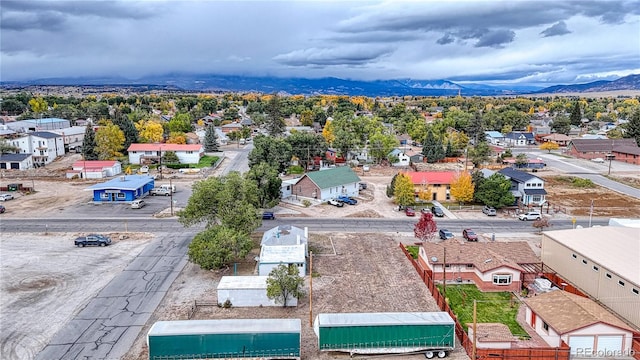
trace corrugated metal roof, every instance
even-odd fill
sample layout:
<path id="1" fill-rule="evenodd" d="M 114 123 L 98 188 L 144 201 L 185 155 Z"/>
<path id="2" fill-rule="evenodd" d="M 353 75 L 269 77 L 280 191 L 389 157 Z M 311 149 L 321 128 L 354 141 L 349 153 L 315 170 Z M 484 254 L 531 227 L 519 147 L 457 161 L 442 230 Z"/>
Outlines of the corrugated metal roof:
<path id="1" fill-rule="evenodd" d="M 339 166 L 341 167 L 332 168 L 325 170 L 310 172 L 304 175 L 310 179 L 321 189 L 326 189 L 332 187 L 340 186 L 353 183 L 358 183 L 361 179 L 347 166 Z"/>
<path id="2" fill-rule="evenodd" d="M 438 324 L 454 324 L 453 320 L 447 312 L 398 312 L 396 313 L 386 312 L 384 313 L 322 313 L 317 316 L 315 323 L 321 327 L 338 327 L 361 326 L 371 326 L 382 325 L 386 326 L 401 325 L 413 325 Z"/>
<path id="3" fill-rule="evenodd" d="M 549 231 L 545 231 L 543 236 L 553 240 L 578 253 L 584 257 L 607 268 L 636 285 L 640 285 L 640 228 L 614 227 L 613 226 Z"/>
<path id="4" fill-rule="evenodd" d="M 267 285 L 266 281 L 267 281 L 268 276 L 223 276 L 220 281 L 217 287 L 218 290 L 225 289 L 266 289 Z"/>
<path id="5" fill-rule="evenodd" d="M 154 182 L 153 178 L 147 175 L 127 175 L 115 178 L 103 183 L 94 185 L 84 190 L 101 190 L 110 189 L 131 190 L 135 190 L 141 187 L 150 182 Z"/>
<path id="6" fill-rule="evenodd" d="M 288 245 L 266 246 L 262 246 L 260 257 L 260 263 L 290 263 L 305 262 L 305 244 L 300 245 Z"/>
<path id="7" fill-rule="evenodd" d="M 148 336 L 187 335 L 210 334 L 228 334 L 251 333 L 299 333 L 301 330 L 301 319 L 222 319 L 220 320 L 190 320 L 168 321 L 159 321 L 153 324 L 148 333 Z"/>

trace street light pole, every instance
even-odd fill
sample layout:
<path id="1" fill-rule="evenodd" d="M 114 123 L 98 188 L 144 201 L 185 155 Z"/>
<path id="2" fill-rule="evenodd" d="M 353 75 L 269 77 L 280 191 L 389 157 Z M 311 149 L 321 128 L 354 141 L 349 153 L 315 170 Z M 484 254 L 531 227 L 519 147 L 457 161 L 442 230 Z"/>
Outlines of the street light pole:
<path id="1" fill-rule="evenodd" d="M 173 210 L 173 192 L 172 179 L 170 175 L 170 185 L 169 189 L 170 193 L 170 213 L 172 217 L 174 213 Z"/>

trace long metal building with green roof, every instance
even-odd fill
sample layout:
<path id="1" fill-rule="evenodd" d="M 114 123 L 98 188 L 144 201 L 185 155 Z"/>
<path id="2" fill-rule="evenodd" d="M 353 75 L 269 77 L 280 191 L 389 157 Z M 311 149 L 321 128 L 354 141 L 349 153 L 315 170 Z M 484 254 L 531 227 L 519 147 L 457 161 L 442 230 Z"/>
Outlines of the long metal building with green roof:
<path id="1" fill-rule="evenodd" d="M 348 166 L 341 166 L 307 173 L 293 186 L 292 195 L 298 197 L 303 197 L 323 201 L 327 201 L 342 195 L 351 196 L 358 196 L 360 179 L 354 171 Z"/>

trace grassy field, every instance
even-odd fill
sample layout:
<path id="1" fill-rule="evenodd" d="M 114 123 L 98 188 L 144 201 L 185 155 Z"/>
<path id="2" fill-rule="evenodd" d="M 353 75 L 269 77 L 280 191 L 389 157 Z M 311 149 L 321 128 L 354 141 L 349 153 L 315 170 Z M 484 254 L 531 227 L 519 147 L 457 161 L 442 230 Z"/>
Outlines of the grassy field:
<path id="1" fill-rule="evenodd" d="M 477 299 L 477 323 L 501 323 L 507 325 L 511 331 L 513 335 L 523 338 L 529 338 L 528 333 L 516 322 L 516 316 L 520 305 L 516 298 L 512 300 L 510 292 L 480 292 L 475 285 L 468 285 L 450 285 L 446 287 L 446 295 L 452 310 L 456 315 L 463 326 L 467 327 L 471 327 L 473 323 L 473 302 Z M 437 285 L 441 293 L 442 293 L 442 285 Z"/>

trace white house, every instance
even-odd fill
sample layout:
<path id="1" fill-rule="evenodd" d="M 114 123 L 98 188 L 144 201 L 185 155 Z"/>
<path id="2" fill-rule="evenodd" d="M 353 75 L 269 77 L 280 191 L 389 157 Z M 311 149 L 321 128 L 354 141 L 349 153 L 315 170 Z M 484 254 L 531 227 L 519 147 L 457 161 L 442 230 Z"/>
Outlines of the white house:
<path id="1" fill-rule="evenodd" d="M 21 154 L 31 154 L 34 167 L 35 166 L 43 166 L 53 161 L 59 156 L 63 156 L 65 153 L 63 137 L 52 132 L 44 131 L 36 131 L 34 132 L 27 133 L 20 137 L 12 139 L 7 141 L 9 144 L 19 148 Z"/>
<path id="2" fill-rule="evenodd" d="M 305 255 L 308 255 L 308 227 L 303 229 L 289 225 L 280 225 L 264 232 L 261 242 L 261 247 L 270 246 L 281 246 L 286 245 L 286 246 L 303 244 L 305 247 Z"/>
<path id="3" fill-rule="evenodd" d="M 271 306 L 281 306 L 283 305 L 267 297 L 267 282 L 268 276 L 223 276 L 220 281 L 217 287 L 217 298 L 218 304 L 223 304 L 228 300 L 233 307 L 248 307 Z M 290 296 L 287 300 L 287 306 L 297 306 L 297 298 Z"/>
<path id="4" fill-rule="evenodd" d="M 393 149 L 387 156 L 392 157 L 396 159 L 396 161 L 391 165 L 398 167 L 402 167 L 411 165 L 410 164 L 410 157 L 403 151 L 399 149 Z"/>
<path id="5" fill-rule="evenodd" d="M 490 144 L 499 146 L 502 145 L 506 145 L 505 140 L 505 136 L 501 133 L 497 131 L 484 131 L 486 139 Z"/>
<path id="6" fill-rule="evenodd" d="M 360 179 L 350 167 L 346 166 L 338 166 L 340 167 L 331 168 L 318 171 L 309 172 L 302 176 L 292 189 L 292 196 L 314 199 L 321 201 L 327 201 L 342 195 L 351 196 L 358 196 Z"/>
<path id="7" fill-rule="evenodd" d="M 633 330 L 621 320 L 590 299 L 560 290 L 556 290 L 525 299 L 525 320 L 551 347 L 559 347 L 562 340 L 571 347 L 571 354 L 577 357 L 593 357 L 597 358 L 612 357 L 620 358 L 631 355 L 632 336 Z"/>
<path id="8" fill-rule="evenodd" d="M 33 168 L 32 155 L 30 154 L 0 154 L 0 169 L 24 170 L 28 169 Z"/>
<path id="9" fill-rule="evenodd" d="M 301 178 L 292 178 L 294 179 L 290 179 L 282 180 L 281 187 L 281 198 L 285 198 L 289 197 L 294 194 L 293 193 L 293 189 L 296 184 L 300 179 Z"/>
<path id="10" fill-rule="evenodd" d="M 268 276 L 271 271 L 272 270 L 282 264 L 285 265 L 292 265 L 297 267 L 299 275 L 304 277 L 306 273 L 306 258 L 305 254 L 306 248 L 305 244 L 299 244 L 297 245 L 267 246 L 262 246 L 259 258 L 258 271 L 258 275 L 264 276 Z"/>
<path id="11" fill-rule="evenodd" d="M 540 206 L 546 202 L 546 196 L 547 192 L 544 188 L 544 180 L 532 174 L 508 167 L 497 171 L 511 181 L 511 191 L 516 199 L 516 202 L 520 201 L 525 205 Z"/>
<path id="12" fill-rule="evenodd" d="M 171 151 L 175 152 L 181 164 L 197 164 L 202 156 L 204 156 L 204 148 L 202 144 L 160 144 L 154 143 L 150 144 L 142 143 L 134 143 L 129 146 L 128 150 L 129 162 L 132 164 L 140 164 L 145 160 L 149 160 L 156 161 L 160 160 L 160 156 L 164 157 L 167 151 Z"/>
<path id="13" fill-rule="evenodd" d="M 67 172 L 67 178 L 71 178 L 77 176 L 80 178 L 97 179 L 107 177 L 112 177 L 122 173 L 122 164 L 118 161 L 113 161 L 81 160 L 73 163 L 71 171 Z"/>
<path id="14" fill-rule="evenodd" d="M 87 128 L 83 126 L 73 126 L 68 128 L 53 130 L 51 132 L 61 135 L 63 138 L 64 145 L 67 152 L 72 151 L 80 152 L 79 151 L 82 147 L 84 138 L 84 134 Z"/>

